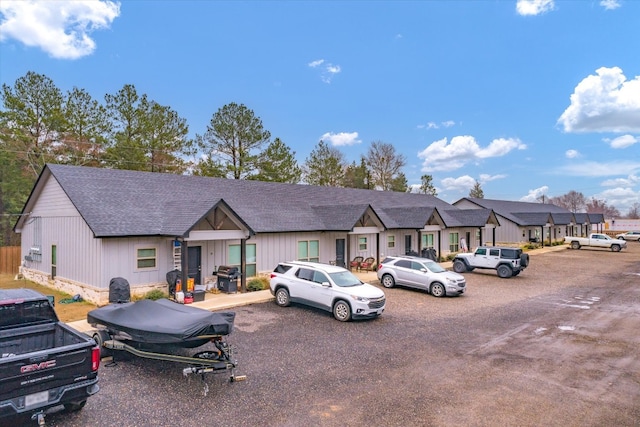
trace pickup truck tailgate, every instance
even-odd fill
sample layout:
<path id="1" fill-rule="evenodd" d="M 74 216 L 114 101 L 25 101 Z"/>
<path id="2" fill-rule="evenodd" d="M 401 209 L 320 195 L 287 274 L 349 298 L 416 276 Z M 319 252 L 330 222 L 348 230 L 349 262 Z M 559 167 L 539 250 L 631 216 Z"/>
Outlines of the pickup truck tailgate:
<path id="1" fill-rule="evenodd" d="M 80 389 L 92 386 L 97 381 L 97 369 L 94 369 L 95 359 L 92 347 L 84 343 L 63 347 L 58 350 L 36 352 L 25 356 L 16 356 L 2 357 L 0 365 L 0 414 L 14 413 L 40 406 L 46 406 L 59 401 L 64 397 L 65 393 L 72 393 L 77 389 L 81 395 L 86 395 L 86 391 Z"/>

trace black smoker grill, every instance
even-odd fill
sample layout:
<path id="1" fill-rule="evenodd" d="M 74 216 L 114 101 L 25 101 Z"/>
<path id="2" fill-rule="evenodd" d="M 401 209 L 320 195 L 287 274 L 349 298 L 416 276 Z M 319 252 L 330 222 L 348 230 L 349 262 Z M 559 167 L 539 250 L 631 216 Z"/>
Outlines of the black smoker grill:
<path id="1" fill-rule="evenodd" d="M 239 270 L 237 267 L 227 266 L 219 266 L 217 270 L 217 278 L 218 288 L 222 291 L 228 293 L 236 293 L 238 288 L 237 282 L 240 276 Z"/>

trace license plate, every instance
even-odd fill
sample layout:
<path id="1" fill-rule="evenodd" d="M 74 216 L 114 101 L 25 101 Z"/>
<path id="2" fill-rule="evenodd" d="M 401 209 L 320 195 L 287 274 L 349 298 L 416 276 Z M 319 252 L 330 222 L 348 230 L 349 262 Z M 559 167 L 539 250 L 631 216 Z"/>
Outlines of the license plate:
<path id="1" fill-rule="evenodd" d="M 25 398 L 25 406 L 28 407 L 40 404 L 48 401 L 49 392 L 48 391 L 44 391 L 42 392 L 36 393 L 29 395 L 28 394 Z"/>

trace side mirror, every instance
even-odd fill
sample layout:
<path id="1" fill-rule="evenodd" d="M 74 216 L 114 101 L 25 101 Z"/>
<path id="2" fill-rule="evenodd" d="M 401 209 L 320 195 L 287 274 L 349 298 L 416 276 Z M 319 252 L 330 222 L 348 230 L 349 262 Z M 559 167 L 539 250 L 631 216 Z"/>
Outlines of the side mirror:
<path id="1" fill-rule="evenodd" d="M 328 288 L 331 287 L 330 283 L 328 282 L 322 282 L 321 286 L 324 287 Z"/>

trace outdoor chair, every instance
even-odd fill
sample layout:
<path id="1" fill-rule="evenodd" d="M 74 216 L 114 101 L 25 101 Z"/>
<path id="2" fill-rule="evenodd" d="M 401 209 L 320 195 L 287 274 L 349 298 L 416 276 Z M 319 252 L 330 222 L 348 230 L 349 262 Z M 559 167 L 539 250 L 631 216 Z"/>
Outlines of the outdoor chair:
<path id="1" fill-rule="evenodd" d="M 360 265 L 364 258 L 361 256 L 356 256 L 350 263 L 350 267 L 351 269 L 356 268 L 357 270 L 360 269 Z"/>
<path id="2" fill-rule="evenodd" d="M 360 267 L 359 268 L 360 270 L 369 271 L 369 270 L 373 271 L 375 267 L 375 258 L 373 257 L 367 257 L 364 261 L 360 263 Z"/>

